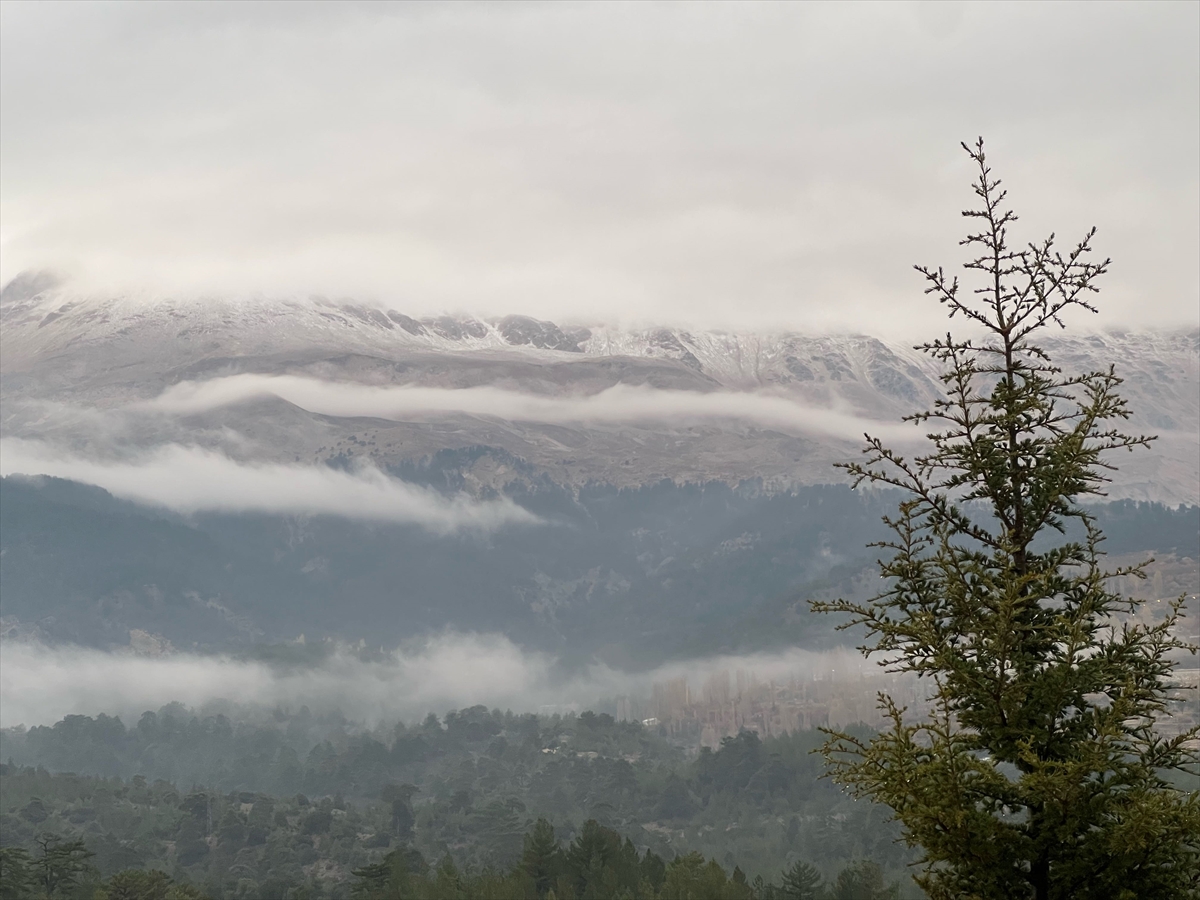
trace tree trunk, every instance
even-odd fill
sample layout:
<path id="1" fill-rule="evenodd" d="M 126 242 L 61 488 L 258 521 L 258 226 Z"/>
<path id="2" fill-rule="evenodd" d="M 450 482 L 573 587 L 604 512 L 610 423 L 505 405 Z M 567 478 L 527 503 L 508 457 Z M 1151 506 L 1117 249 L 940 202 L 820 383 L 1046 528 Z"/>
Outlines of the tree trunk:
<path id="1" fill-rule="evenodd" d="M 1049 900 L 1049 861 L 1044 854 L 1034 861 L 1031 870 L 1031 880 L 1035 893 L 1035 900 Z"/>

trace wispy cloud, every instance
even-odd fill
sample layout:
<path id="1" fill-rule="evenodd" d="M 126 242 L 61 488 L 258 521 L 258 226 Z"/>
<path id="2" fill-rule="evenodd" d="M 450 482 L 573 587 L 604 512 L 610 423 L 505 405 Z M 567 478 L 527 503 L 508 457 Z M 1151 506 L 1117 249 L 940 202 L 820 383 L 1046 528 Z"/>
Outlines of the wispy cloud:
<path id="1" fill-rule="evenodd" d="M 395 479 L 366 464 L 350 472 L 316 466 L 241 463 L 217 452 L 172 444 L 122 462 L 86 459 L 32 440 L 0 439 L 0 474 L 48 475 L 96 485 L 121 498 L 184 512 L 215 511 L 250 511 L 283 514 L 325 514 L 351 518 L 415 524 L 442 534 L 464 529 L 493 529 L 509 525 L 537 523 L 538 518 L 506 498 L 480 502 L 465 495 L 451 497 Z"/>
<path id="2" fill-rule="evenodd" d="M 859 440 L 865 432 L 899 439 L 916 437 L 913 427 L 860 418 L 851 411 L 807 406 L 788 398 L 752 392 L 703 392 L 656 389 L 642 386 L 617 385 L 592 395 L 544 396 L 487 387 L 452 389 L 406 386 L 374 386 L 297 377 L 242 374 L 203 381 L 178 383 L 138 408 L 182 414 L 197 413 L 259 397 L 274 396 L 317 414 L 344 417 L 371 417 L 398 420 L 453 413 L 539 423 L 597 423 L 674 422 L 689 420 L 740 420 L 789 431 L 821 434 L 849 440 Z"/>

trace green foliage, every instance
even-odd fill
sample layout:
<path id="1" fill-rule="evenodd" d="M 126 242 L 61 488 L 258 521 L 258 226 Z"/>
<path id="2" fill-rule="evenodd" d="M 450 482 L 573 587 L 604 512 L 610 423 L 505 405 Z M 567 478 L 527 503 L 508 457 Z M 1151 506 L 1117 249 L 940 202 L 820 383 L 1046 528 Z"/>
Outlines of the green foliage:
<path id="1" fill-rule="evenodd" d="M 934 707 L 927 720 L 915 722 L 885 696 L 880 701 L 893 726 L 873 739 L 834 733 L 825 748 L 836 780 L 894 809 L 909 843 L 923 848 L 925 867 L 918 881 L 933 898 L 1066 900 L 1070 898 L 1181 897 L 1200 887 L 1200 796 L 1174 788 L 1166 773 L 1195 771 L 1194 731 L 1167 740 L 1153 724 L 1171 708 L 1176 653 L 1193 649 L 1178 638 L 1183 597 L 1154 625 L 1137 621 L 1138 601 L 1113 593 L 1110 578 L 1142 572 L 1142 568 L 1105 569 L 1100 524 L 1080 499 L 1102 494 L 1109 452 L 1144 447 L 1150 439 L 1122 434 L 1113 424 L 1129 416 L 1113 370 L 1067 375 L 1054 365 L 1036 337 L 1073 306 L 1092 310 L 1089 298 L 1109 262 L 1088 262 L 1092 233 L 1065 255 L 1052 238 L 1019 250 L 1009 246 L 1007 230 L 1017 217 L 1003 208 L 1005 194 L 990 173 L 980 144 L 967 149 L 980 171 L 974 188 L 983 208 L 963 213 L 982 225 L 962 243 L 981 251 L 965 268 L 984 276 L 969 298 L 940 270 L 922 269 L 930 292 L 983 335 L 977 340 L 940 339 L 920 347 L 944 366 L 945 398 L 910 419 L 935 429 L 929 454 L 908 460 L 869 437 L 866 462 L 847 466 L 855 481 L 901 489 L 907 496 L 887 523 L 894 534 L 883 546 L 894 554 L 880 565 L 887 587 L 870 603 L 818 603 L 814 609 L 846 613 L 870 635 L 864 652 L 881 654 L 896 670 L 914 672 L 930 680 Z"/>
<path id="2" fill-rule="evenodd" d="M 566 873 L 566 862 L 551 824 L 545 818 L 537 819 L 532 830 L 525 835 L 523 852 L 520 862 L 520 869 L 532 882 L 538 897 L 544 897 L 558 878 Z"/>
<path id="3" fill-rule="evenodd" d="M 717 862 L 694 853 L 678 857 L 668 865 L 649 851 L 643 856 L 616 832 L 590 819 L 566 849 L 555 838 L 552 825 L 540 819 L 524 837 L 525 851 L 520 861 L 506 874 L 487 871 L 474 875 L 460 874 L 448 857 L 432 872 L 411 851 L 393 850 L 381 862 L 355 870 L 351 896 L 365 900 L 388 900 L 403 897 L 437 900 L 464 897 L 528 898 L 532 900 L 617 900 L 750 900 L 752 893 L 744 881 L 731 880 Z"/>
<path id="4" fill-rule="evenodd" d="M 811 864 L 802 860 L 797 860 L 795 864 L 783 874 L 780 895 L 787 900 L 818 900 L 824 895 L 823 884 L 823 878 L 819 870 Z"/>
<path id="5" fill-rule="evenodd" d="M 377 855 L 410 842 L 431 860 L 440 860 L 450 848 L 457 866 L 508 869 L 523 855 L 523 836 L 539 818 L 564 824 L 563 838 L 591 818 L 667 860 L 694 850 L 753 876 L 775 877 L 798 858 L 818 861 L 832 871 L 856 858 L 871 858 L 893 872 L 910 862 L 910 851 L 895 842 L 900 832 L 873 805 L 855 802 L 821 776 L 821 760 L 809 752 L 822 742 L 818 731 L 763 738 L 746 731 L 691 759 L 651 729 L 604 715 L 538 717 L 471 708 L 413 725 L 394 723 L 366 731 L 336 716 L 316 716 L 307 711 L 223 709 L 200 716 L 175 704 L 142 716 L 132 729 L 116 718 L 72 716 L 52 726 L 0 733 L 0 756 L 68 771 L 113 771 L 145 775 L 117 787 L 25 770 L 5 776 L 4 821 L 15 842 L 28 840 L 40 827 L 58 831 L 95 825 L 124 838 L 135 815 L 141 819 L 138 833 L 174 841 L 174 858 L 204 885 L 199 872 L 216 872 L 232 855 L 306 858 L 328 842 L 342 844 L 351 821 L 362 835 L 344 865 L 361 866 Z M 88 839 L 106 876 L 122 868 L 167 865 L 150 840 L 125 844 Z M 34 825 L 24 814 L 36 797 L 44 824 Z M 297 867 L 282 864 L 271 871 L 293 873 Z M 179 791 L 173 785 L 210 785 Z M 286 837 L 287 854 L 274 844 Z"/>
<path id="6" fill-rule="evenodd" d="M 384 801 L 390 804 L 392 816 L 392 827 L 395 835 L 404 841 L 410 837 L 415 820 L 411 800 L 412 796 L 420 790 L 415 785 L 407 784 L 402 785 L 388 784 L 382 790 L 381 797 Z"/>
<path id="7" fill-rule="evenodd" d="M 103 891 L 103 900 L 167 900 L 168 893 L 172 887 L 172 879 L 164 872 L 157 870 L 126 869 L 116 873 L 109 880 Z"/>
<path id="8" fill-rule="evenodd" d="M 169 876 L 158 870 L 127 869 L 117 873 L 105 883 L 97 884 L 95 869 L 88 862 L 95 855 L 79 840 L 69 841 L 53 834 L 41 834 L 34 840 L 39 854 L 32 856 L 24 847 L 0 847 L 0 900 L 53 900 L 57 898 L 87 898 L 91 900 L 206 900 L 193 886 L 175 884 Z"/>
<path id="9" fill-rule="evenodd" d="M 367 900 L 387 900 L 387 898 L 416 896 L 427 883 L 424 877 L 430 869 L 421 854 L 411 848 L 399 848 L 388 853 L 378 862 L 352 871 L 355 881 L 351 888 L 351 897 Z M 448 857 L 438 869 L 438 892 L 448 889 L 448 896 L 453 896 L 457 892 L 459 879 L 452 862 Z"/>
<path id="10" fill-rule="evenodd" d="M 245 628 L 281 642 L 306 632 L 394 647 L 411 635 L 450 627 L 499 629 L 534 647 L 580 656 L 619 647 L 621 662 L 653 666 L 668 658 L 822 642 L 832 629 L 818 617 L 795 615 L 796 589 L 830 577 L 830 564 L 812 551 L 823 540 L 836 547 L 859 547 L 879 534 L 880 500 L 852 495 L 845 486 L 811 486 L 776 495 L 756 485 L 658 483 L 632 491 L 597 484 L 573 489 L 544 483 L 515 501 L 569 527 L 504 530 L 485 543 L 429 534 L 418 527 L 317 518 L 306 525 L 304 541 L 295 541 L 294 525 L 287 517 L 203 514 L 186 518 L 115 499 L 97 488 L 50 479 L 33 482 L 8 476 L 0 480 L 0 592 L 4 615 L 31 625 L 52 640 L 97 646 L 125 644 L 132 628 L 161 634 L 178 646 L 244 652 Z M 249 654 L 273 665 L 316 665 L 323 655 L 317 641 L 303 648 L 277 645 L 259 648 Z M 560 597 L 553 616 L 533 608 L 548 576 Z M 759 536 L 733 559 L 715 550 L 749 531 Z M 191 595 L 223 598 L 229 617 L 187 599 Z M 430 468 L 421 466 L 402 475 L 454 487 Z M 468 459 L 449 460 L 445 477 L 458 480 Z M 328 561 L 321 578 L 304 567 L 316 558 Z M 845 576 L 849 578 L 869 562 L 864 556 Z"/>
<path id="11" fill-rule="evenodd" d="M 898 886 L 885 884 L 882 872 L 877 864 L 872 861 L 859 861 L 840 872 L 828 893 L 829 900 L 894 900 L 898 895 Z"/>
<path id="12" fill-rule="evenodd" d="M 521 851 L 508 865 L 459 866 L 442 843 L 441 860 L 435 867 L 414 843 L 382 847 L 373 836 L 391 833 L 391 803 L 360 810 L 338 798 L 276 797 L 237 791 L 227 794 L 194 790 L 182 796 L 167 782 L 105 780 L 4 766 L 0 775 L 5 801 L 18 808 L 34 789 L 43 800 L 48 824 L 65 829 L 84 824 L 87 840 L 38 833 L 24 846 L 7 846 L 0 853 L 2 900 L 43 900 L 46 896 L 71 900 L 254 900 L 265 897 L 295 900 L 350 897 L 373 900 L 495 897 L 534 900 L 662 900 L 666 898 L 791 900 L 798 875 L 818 870 L 802 863 L 790 868 L 780 889 L 759 875 L 752 885 L 727 852 L 724 865 L 700 852 L 669 853 L 666 859 L 652 848 L 592 819 L 557 831 L 547 819 L 528 820 L 518 835 Z M 330 828 L 318 835 L 304 833 L 306 817 L 328 811 Z M 37 877 L 48 869 L 54 873 L 50 895 Z M 4 816 L 4 841 L 22 837 L 8 828 L 14 817 Z M 861 863 L 852 863 L 843 870 L 844 881 L 860 870 Z M 262 823 L 241 831 L 232 827 L 236 822 Z M 133 856 L 145 862 L 131 866 L 118 862 Z M 262 840 L 251 839 L 253 827 L 265 830 Z M 812 900 L 829 900 L 826 894 L 800 894 Z M 414 839 L 421 839 L 420 816 Z"/>
<path id="13" fill-rule="evenodd" d="M 691 853 L 676 858 L 667 866 L 666 875 L 661 894 L 662 900 L 749 900 L 752 896 L 750 889 L 743 884 L 739 884 L 728 879 L 723 869 L 713 860 L 706 862 L 701 854 Z"/>
<path id="14" fill-rule="evenodd" d="M 28 851 L 19 847 L 2 847 L 0 851 L 0 900 L 20 900 L 31 895 L 34 887 L 34 873 Z"/>
<path id="15" fill-rule="evenodd" d="M 52 900 L 69 896 L 91 868 L 88 860 L 96 855 L 87 848 L 83 840 L 68 840 L 59 835 L 46 832 L 37 835 L 33 840 L 38 852 L 33 861 L 33 882 L 37 890 Z"/>

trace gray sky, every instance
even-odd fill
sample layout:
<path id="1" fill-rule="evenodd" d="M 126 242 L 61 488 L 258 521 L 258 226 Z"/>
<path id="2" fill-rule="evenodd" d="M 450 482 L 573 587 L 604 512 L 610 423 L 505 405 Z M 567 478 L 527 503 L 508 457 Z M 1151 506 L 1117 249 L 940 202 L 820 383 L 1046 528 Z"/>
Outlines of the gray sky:
<path id="1" fill-rule="evenodd" d="M 1114 257 L 1098 324 L 1195 324 L 1200 313 L 1200 4 L 744 4 L 478 4 L 27 3 L 4 0 L 0 19 L 0 278 L 34 266 L 56 267 L 95 287 L 175 292 L 354 296 L 411 311 L 520 312 L 563 320 L 679 323 L 741 328 L 777 325 L 903 333 L 942 323 L 910 264 L 956 264 L 971 171 L 957 141 L 983 134 L 1030 240 L 1052 229 L 1068 241 L 1096 223 L 1100 253 Z"/>

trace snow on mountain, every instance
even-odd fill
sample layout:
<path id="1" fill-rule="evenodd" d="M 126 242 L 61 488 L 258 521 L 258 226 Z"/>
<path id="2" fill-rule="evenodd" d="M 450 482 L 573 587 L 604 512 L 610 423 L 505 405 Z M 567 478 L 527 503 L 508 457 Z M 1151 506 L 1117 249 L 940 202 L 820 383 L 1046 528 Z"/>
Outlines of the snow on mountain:
<path id="1" fill-rule="evenodd" d="M 569 424 L 508 421 L 499 416 L 444 415 L 403 422 L 318 415 L 279 400 L 265 400 L 177 420 L 151 420 L 123 413 L 131 402 L 155 397 L 170 385 L 234 374 L 288 375 L 365 384 L 455 388 L 490 386 L 533 395 L 590 395 L 619 384 L 662 390 L 752 392 L 787 398 L 812 409 L 837 409 L 882 424 L 929 405 L 937 394 L 936 368 L 926 356 L 902 344 L 865 335 L 756 334 L 562 325 L 518 315 L 485 320 L 467 316 L 415 317 L 350 301 L 255 299 L 101 298 L 80 296 L 40 274 L 16 278 L 0 293 L 0 373 L 3 377 L 3 434 L 101 450 L 94 417 L 104 409 L 125 446 L 173 441 L 208 444 L 251 458 L 317 462 L 364 455 L 385 466 L 469 447 L 492 448 L 474 459 L 470 474 L 484 486 L 501 487 L 517 461 L 564 484 L 592 481 L 639 485 L 663 478 L 686 480 L 760 478 L 776 484 L 835 481 L 831 462 L 854 455 L 853 443 L 738 420 Z M 1064 333 L 1045 342 L 1057 363 L 1069 371 L 1115 366 L 1133 410 L 1132 428 L 1161 434 L 1155 450 L 1122 460 L 1113 495 L 1194 503 L 1200 500 L 1200 334 L 1194 329 L 1169 332 Z"/>

